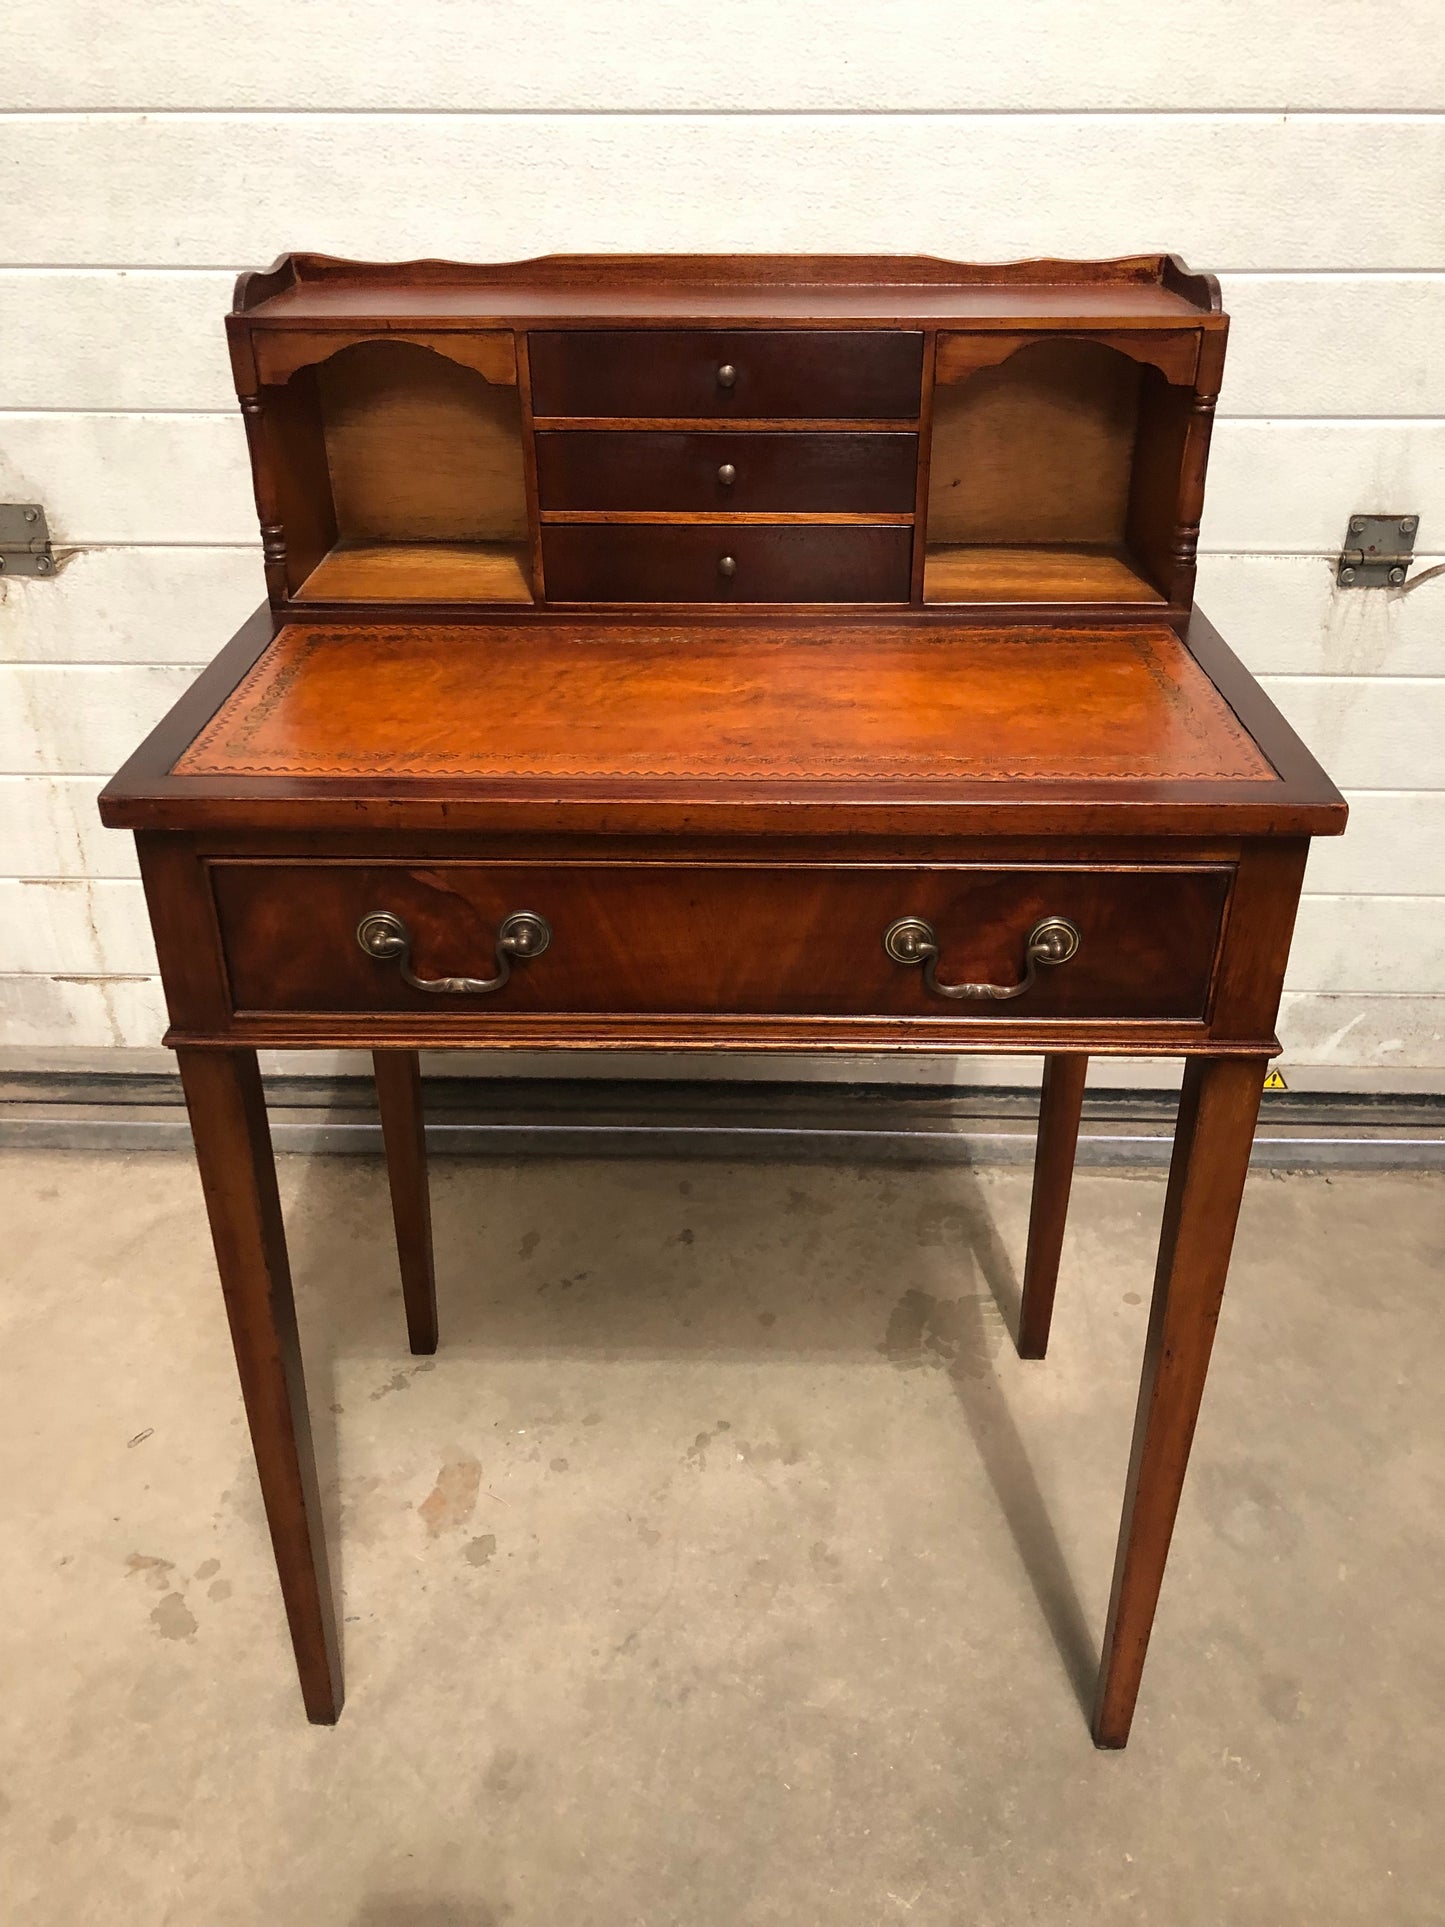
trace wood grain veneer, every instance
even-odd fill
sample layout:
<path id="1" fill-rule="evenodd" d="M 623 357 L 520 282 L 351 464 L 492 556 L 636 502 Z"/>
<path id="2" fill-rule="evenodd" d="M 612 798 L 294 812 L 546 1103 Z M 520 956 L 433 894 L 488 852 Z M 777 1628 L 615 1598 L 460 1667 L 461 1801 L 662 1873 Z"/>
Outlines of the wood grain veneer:
<path id="1" fill-rule="evenodd" d="M 393 346 L 400 344 L 419 347 L 474 370 L 492 384 L 515 385 L 517 380 L 516 346 L 511 331 L 452 331 L 428 333 L 389 329 L 373 334 L 355 330 L 320 331 L 311 328 L 283 332 L 261 331 L 254 343 L 256 375 L 263 384 L 285 383 L 299 368 L 319 364 L 342 352 L 366 344 Z"/>
<path id="2" fill-rule="evenodd" d="M 1120 543 L 1124 535 L 1139 409 L 1140 369 L 1135 362 L 1100 344 L 1071 340 L 1044 340 L 1021 349 L 1004 362 L 979 369 L 964 383 L 937 388 L 934 398 L 928 517 L 929 543 L 1048 544 Z"/>
<path id="3" fill-rule="evenodd" d="M 551 603 L 803 603 L 907 603 L 911 588 L 912 526 L 755 521 L 751 520 L 686 524 L 545 523 L 541 545 Z"/>
<path id="4" fill-rule="evenodd" d="M 366 342 L 338 353 L 320 368 L 320 394 L 334 517 L 342 540 L 378 542 L 459 541 L 524 542 L 528 533 L 519 405 L 515 389 L 490 383 L 472 369 L 408 343 Z"/>
<path id="5" fill-rule="evenodd" d="M 1137 565 L 1118 548 L 1083 544 L 995 546 L 985 544 L 929 545 L 925 553 L 923 593 L 926 602 L 967 604 L 981 602 L 1035 603 L 1059 601 L 1163 603 L 1163 594 L 1142 576 Z"/>
<path id="6" fill-rule="evenodd" d="M 529 338 L 533 404 L 538 415 L 609 417 L 917 418 L 921 403 L 923 335 L 912 331 L 708 330 L 533 332 Z"/>
<path id="7" fill-rule="evenodd" d="M 943 387 L 967 380 L 983 368 L 997 365 L 1041 340 L 1089 342 L 1116 350 L 1137 363 L 1156 367 L 1172 382 L 1191 386 L 1196 375 L 1200 349 L 1199 333 L 1180 329 L 1152 331 L 1098 328 L 1085 325 L 1066 336 L 1058 333 L 1043 337 L 1034 331 L 1014 333 L 974 328 L 960 333 L 941 332 L 937 337 L 935 379 Z"/>
<path id="8" fill-rule="evenodd" d="M 408 987 L 395 967 L 363 954 L 354 937 L 362 916 L 381 908 L 402 916 L 415 938 L 414 968 L 430 976 L 490 973 L 494 930 L 512 910 L 527 909 L 546 917 L 553 935 L 545 955 L 518 967 L 492 1002 L 504 1012 L 770 1014 L 940 1017 L 949 1009 L 927 991 L 920 971 L 900 968 L 883 951 L 883 933 L 899 915 L 924 915 L 938 930 L 947 977 L 1010 983 L 1020 978 L 1028 932 L 1045 916 L 1068 916 L 1083 933 L 1079 954 L 1067 966 L 1043 972 L 1017 1002 L 982 1003 L 975 1016 L 1006 1025 L 1021 1020 L 1100 1019 L 1203 1021 L 1231 872 L 1227 867 L 890 866 L 525 863 L 215 863 L 209 866 L 232 993 L 238 1010 L 384 1012 L 476 1008 L 476 997 L 436 995 Z"/>
<path id="9" fill-rule="evenodd" d="M 742 436 L 726 430 L 699 432 L 573 430 L 539 432 L 536 439 L 540 504 L 543 511 L 677 511 L 730 513 L 779 511 L 913 513 L 919 444 L 914 434 L 884 433 L 763 432 Z"/>
<path id="10" fill-rule="evenodd" d="M 378 542 L 350 541 L 338 545 L 322 558 L 297 592 L 297 601 L 418 601 L 530 604 L 528 545 L 517 542 Z"/>

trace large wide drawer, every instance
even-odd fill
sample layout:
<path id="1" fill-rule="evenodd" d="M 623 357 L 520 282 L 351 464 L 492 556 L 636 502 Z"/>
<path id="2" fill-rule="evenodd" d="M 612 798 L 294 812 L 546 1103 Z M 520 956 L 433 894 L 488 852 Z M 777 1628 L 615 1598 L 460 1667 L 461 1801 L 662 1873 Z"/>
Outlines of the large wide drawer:
<path id="1" fill-rule="evenodd" d="M 539 501 L 542 510 L 719 512 L 912 513 L 915 498 L 917 437 L 908 433 L 559 430 L 537 432 L 536 451 Z"/>
<path id="2" fill-rule="evenodd" d="M 1202 1020 L 1206 1010 L 1231 870 L 1225 865 L 1170 868 L 788 866 L 484 862 L 408 863 L 317 861 L 214 860 L 210 868 L 233 1006 L 240 1013 L 538 1013 L 875 1015 L 912 1018 Z M 884 940 L 899 919 L 921 919 L 936 934 L 938 986 L 988 982 L 1007 989 L 1032 974 L 1031 987 L 1012 999 L 948 998 L 928 987 L 923 959 L 895 961 Z M 1030 941 L 1052 919 L 1077 930 L 1077 951 L 1067 961 L 1027 967 Z M 526 926 L 504 972 L 497 941 L 507 919 L 524 913 L 545 923 L 548 941 L 538 950 L 536 925 Z M 506 974 L 497 989 L 470 991 L 416 988 L 406 973 L 424 982 L 463 977 L 483 983 Z"/>
<path id="3" fill-rule="evenodd" d="M 630 329 L 602 331 L 534 332 L 528 338 L 533 413 L 538 416 L 687 419 L 703 418 L 917 420 L 921 407 L 922 334 L 897 331 L 805 330 L 681 331 Z"/>
<path id="4" fill-rule="evenodd" d="M 543 563 L 547 602 L 737 602 L 846 602 L 901 603 L 909 600 L 912 526 L 722 523 L 694 525 L 547 523 L 542 530 Z"/>

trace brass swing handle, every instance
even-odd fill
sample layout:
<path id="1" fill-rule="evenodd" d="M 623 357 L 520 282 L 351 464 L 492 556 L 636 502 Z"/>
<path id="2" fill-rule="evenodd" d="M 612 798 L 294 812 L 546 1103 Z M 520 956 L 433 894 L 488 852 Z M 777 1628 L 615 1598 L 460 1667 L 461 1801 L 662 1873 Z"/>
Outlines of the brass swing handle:
<path id="1" fill-rule="evenodd" d="M 891 960 L 901 964 L 923 964 L 925 985 L 930 992 L 948 999 L 1008 1000 L 1020 996 L 1033 986 L 1039 965 L 1054 967 L 1070 960 L 1079 950 L 1080 932 L 1072 923 L 1061 917 L 1048 917 L 1037 924 L 1029 934 L 1025 954 L 1025 974 L 1017 984 L 961 983 L 949 985 L 937 980 L 939 948 L 935 929 L 923 919 L 907 917 L 896 920 L 884 935 L 884 947 Z"/>
<path id="2" fill-rule="evenodd" d="M 412 934 L 401 918 L 385 910 L 364 915 L 356 930 L 356 940 L 364 953 L 379 960 L 398 960 L 403 981 L 418 991 L 442 994 L 487 994 L 501 989 L 509 980 L 513 960 L 522 961 L 539 956 L 548 948 L 552 933 L 547 920 L 526 910 L 508 915 L 498 928 L 495 944 L 496 975 L 487 979 L 464 977 L 419 978 L 411 967 Z"/>

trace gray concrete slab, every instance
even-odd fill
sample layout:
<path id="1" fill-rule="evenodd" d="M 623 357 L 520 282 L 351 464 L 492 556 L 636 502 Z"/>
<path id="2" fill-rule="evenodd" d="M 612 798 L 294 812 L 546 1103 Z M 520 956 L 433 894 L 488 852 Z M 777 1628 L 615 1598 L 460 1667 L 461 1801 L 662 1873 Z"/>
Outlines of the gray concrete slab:
<path id="1" fill-rule="evenodd" d="M 18 1927 L 533 1927 L 1081 1923 L 1423 1923 L 1444 1918 L 1445 1427 L 1440 1286 L 1445 1190 L 1438 1176 L 1254 1177 L 1133 1742 L 1120 1756 L 1092 1750 L 1082 1709 L 1102 1625 L 1163 1186 L 1158 1175 L 1080 1174 L 1049 1361 L 1021 1364 L 1010 1345 L 1029 1179 L 1015 1169 L 442 1159 L 434 1171 L 443 1343 L 435 1361 L 407 1357 L 380 1166 L 360 1157 L 281 1161 L 312 1395 L 344 1604 L 348 1707 L 335 1731 L 306 1726 L 295 1687 L 193 1168 L 185 1157 L 6 1153 L 1 1446 L 7 1608 L 0 1618 L 0 1917 Z"/>

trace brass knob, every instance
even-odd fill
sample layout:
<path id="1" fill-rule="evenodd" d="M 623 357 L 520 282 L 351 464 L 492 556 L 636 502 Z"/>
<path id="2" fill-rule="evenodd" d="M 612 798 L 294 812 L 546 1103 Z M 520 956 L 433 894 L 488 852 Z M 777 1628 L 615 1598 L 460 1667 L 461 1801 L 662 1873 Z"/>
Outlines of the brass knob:
<path id="1" fill-rule="evenodd" d="M 719 386 L 725 389 L 731 389 L 736 381 L 737 371 L 734 365 L 725 363 L 719 366 L 717 373 L 717 379 Z"/>
<path id="2" fill-rule="evenodd" d="M 1056 965 L 1071 960 L 1077 952 L 1081 941 L 1077 927 L 1069 920 L 1059 917 L 1050 917 L 1038 924 L 1030 934 L 1029 949 L 1036 954 L 1038 963 Z"/>
<path id="3" fill-rule="evenodd" d="M 717 469 L 717 481 L 726 488 L 732 486 L 736 479 L 736 467 L 730 463 L 724 463 Z"/>
<path id="4" fill-rule="evenodd" d="M 730 579 L 735 576 L 737 568 L 736 558 L 729 554 L 725 554 L 718 561 L 718 574 L 724 578 Z"/>

